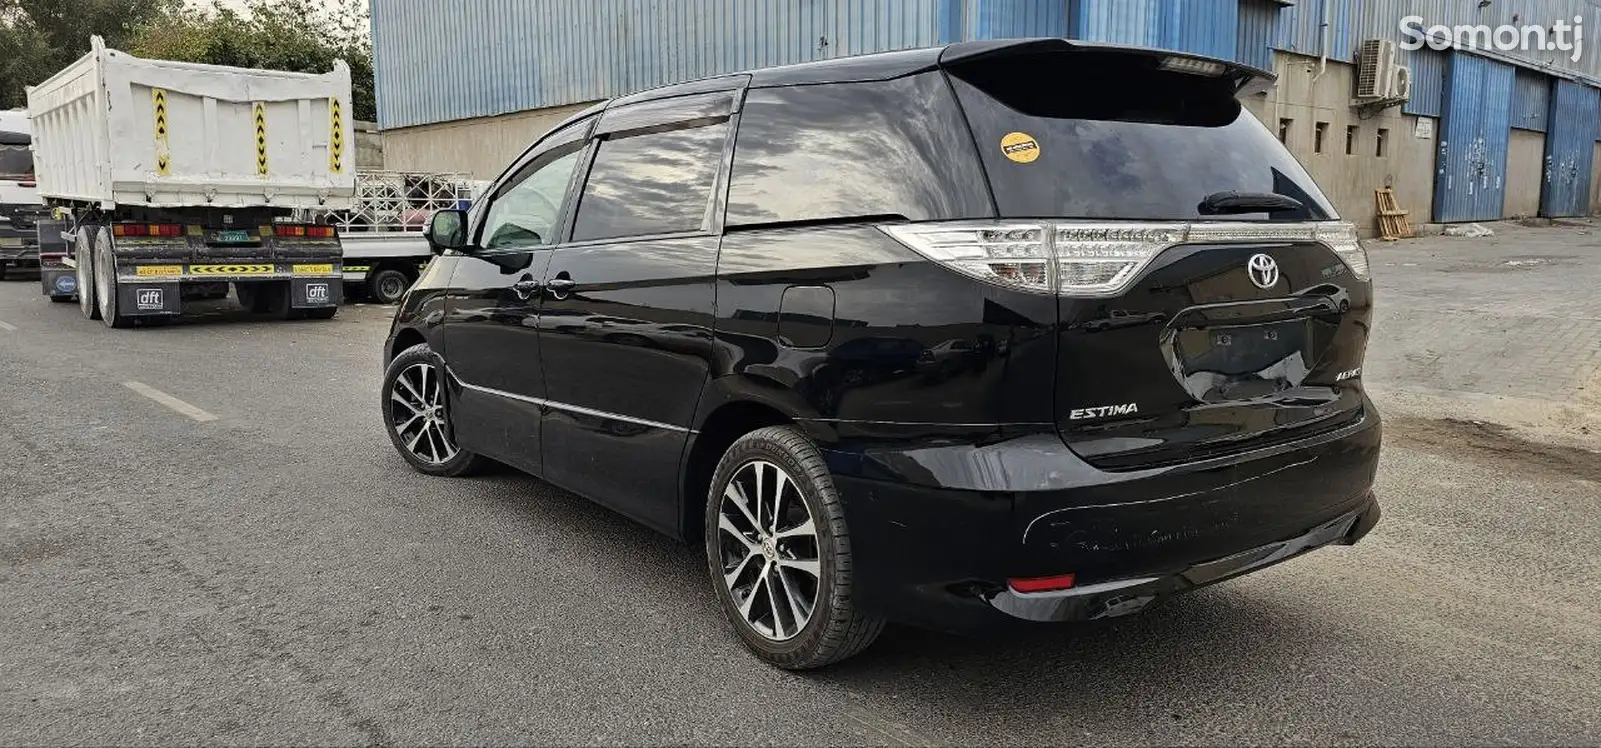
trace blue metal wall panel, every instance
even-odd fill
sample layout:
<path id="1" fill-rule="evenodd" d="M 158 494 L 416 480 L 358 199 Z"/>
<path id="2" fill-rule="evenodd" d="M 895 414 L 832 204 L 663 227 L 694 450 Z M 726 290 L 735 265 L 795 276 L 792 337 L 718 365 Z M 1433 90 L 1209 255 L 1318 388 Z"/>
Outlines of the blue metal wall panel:
<path id="1" fill-rule="evenodd" d="M 966 16 L 965 39 L 971 40 L 1028 37 L 1068 37 L 1068 0 L 965 0 Z"/>
<path id="2" fill-rule="evenodd" d="M 1433 212 L 1436 221 L 1446 222 L 1493 220 L 1501 217 L 1503 212 L 1514 71 L 1512 66 L 1467 53 L 1454 53 L 1448 65 L 1444 117 L 1437 145 L 1436 177 Z"/>
<path id="3" fill-rule="evenodd" d="M 1070 35 L 1082 39 L 1185 51 L 1229 59 L 1236 55 L 1238 34 L 1238 0 L 1076 0 L 1072 7 Z"/>
<path id="4" fill-rule="evenodd" d="M 1273 70 L 1273 43 L 1277 36 L 1283 6 L 1272 0 L 1239 0 L 1236 45 L 1233 59 L 1269 71 Z"/>
<path id="5" fill-rule="evenodd" d="M 1312 56 L 1319 54 L 1319 36 L 1325 2 L 1329 5 L 1330 33 L 1329 58 L 1349 62 L 1364 39 L 1389 39 L 1401 42 L 1400 19 L 1413 15 L 1421 17 L 1425 27 L 1434 25 L 1547 26 L 1561 18 L 1571 24 L 1575 16 L 1584 17 L 1585 52 L 1576 63 L 1570 50 L 1496 51 L 1510 61 L 1536 68 L 1550 67 L 1601 81 L 1601 56 L 1590 51 L 1601 23 L 1601 8 L 1589 0 L 1528 0 L 1483 2 L 1472 0 L 1299 0 L 1285 9 L 1274 46 L 1279 49 Z"/>
<path id="6" fill-rule="evenodd" d="M 1596 115 L 1601 108 L 1601 90 L 1566 80 L 1556 80 L 1550 102 L 1549 121 L 1540 214 L 1551 217 L 1588 215 L 1595 142 L 1598 134 Z"/>
<path id="7" fill-rule="evenodd" d="M 1539 72 L 1519 68 L 1515 72 L 1514 85 L 1511 106 L 1511 127 L 1516 128 L 1543 132 L 1547 131 L 1548 110 L 1550 106 L 1551 77 Z"/>
<path id="8" fill-rule="evenodd" d="M 1403 106 L 1403 111 L 1408 114 L 1436 117 L 1442 116 L 1447 64 L 1450 57 L 1448 53 L 1425 48 L 1410 52 L 1402 51 L 1403 62 L 1410 68 L 1412 85 L 1409 99 Z"/>
<path id="9" fill-rule="evenodd" d="M 402 127 L 598 100 L 653 86 L 751 68 L 938 44 L 942 34 L 957 33 L 960 0 L 538 0 L 455 0 L 373 0 L 370 4 L 379 123 L 382 128 Z M 1065 28 L 1066 0 L 1007 0 L 1008 4 L 1037 6 L 1026 20 L 1013 22 L 1015 28 L 1049 28 L 1053 11 L 1057 28 Z"/>
<path id="10" fill-rule="evenodd" d="M 1163 20 L 1167 3 L 1162 0 L 1076 0 L 1072 13 L 1073 22 L 1071 32 L 1073 37 L 1087 40 L 1163 48 Z"/>

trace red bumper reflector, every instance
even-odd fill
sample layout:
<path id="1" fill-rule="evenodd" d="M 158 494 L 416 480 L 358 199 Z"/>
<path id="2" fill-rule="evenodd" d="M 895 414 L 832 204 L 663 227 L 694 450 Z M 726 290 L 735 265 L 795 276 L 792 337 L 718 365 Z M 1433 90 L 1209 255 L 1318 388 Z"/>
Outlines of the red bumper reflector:
<path id="1" fill-rule="evenodd" d="M 1032 593 L 1065 590 L 1073 587 L 1075 582 L 1075 575 L 1070 573 L 1061 575 L 1031 578 L 1014 578 L 1007 581 L 1012 590 L 1021 593 Z"/>

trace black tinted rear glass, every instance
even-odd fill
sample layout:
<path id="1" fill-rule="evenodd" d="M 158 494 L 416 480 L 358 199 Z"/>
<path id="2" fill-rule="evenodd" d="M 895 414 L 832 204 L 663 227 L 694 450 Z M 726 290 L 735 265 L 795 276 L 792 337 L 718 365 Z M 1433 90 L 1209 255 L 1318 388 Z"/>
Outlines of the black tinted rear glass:
<path id="1" fill-rule="evenodd" d="M 971 124 L 1001 216 L 1130 219 L 1324 220 L 1335 213 L 1308 174 L 1267 129 L 1235 99 L 1231 80 L 1156 69 L 1159 57 L 1082 51 L 1001 57 L 951 66 L 952 84 Z M 1280 194 L 1302 202 L 1302 210 L 1203 216 L 1200 203 L 1210 195 L 1227 191 Z"/>
<path id="2" fill-rule="evenodd" d="M 920 220 L 990 217 L 993 213 L 978 162 L 959 110 L 941 74 L 933 72 L 888 81 L 810 85 L 750 90 L 744 103 L 736 143 L 727 214 L 728 226 L 894 215 Z"/>
<path id="3" fill-rule="evenodd" d="M 728 127 L 727 120 L 715 124 L 604 140 L 600 144 L 578 206 L 572 237 L 574 241 L 695 231 L 703 226 L 725 149 Z"/>

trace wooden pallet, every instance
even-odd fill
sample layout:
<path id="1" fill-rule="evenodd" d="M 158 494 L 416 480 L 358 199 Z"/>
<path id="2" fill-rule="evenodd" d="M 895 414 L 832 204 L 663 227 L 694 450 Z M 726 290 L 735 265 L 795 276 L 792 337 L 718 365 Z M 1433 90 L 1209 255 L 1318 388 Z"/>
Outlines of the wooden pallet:
<path id="1" fill-rule="evenodd" d="M 1407 217 L 1410 212 L 1400 208 L 1391 188 L 1375 190 L 1379 233 L 1381 240 L 1392 241 L 1402 238 L 1412 238 L 1414 234 L 1413 228 Z"/>

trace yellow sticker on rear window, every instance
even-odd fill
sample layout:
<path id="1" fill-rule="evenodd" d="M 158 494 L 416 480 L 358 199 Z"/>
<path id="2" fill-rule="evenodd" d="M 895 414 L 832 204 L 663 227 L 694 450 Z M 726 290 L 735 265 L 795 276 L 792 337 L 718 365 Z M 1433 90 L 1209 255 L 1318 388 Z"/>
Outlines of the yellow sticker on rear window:
<path id="1" fill-rule="evenodd" d="M 1001 149 L 1006 158 L 1018 163 L 1030 163 L 1036 160 L 1040 154 L 1040 147 L 1038 143 L 1032 136 L 1022 132 L 1010 132 L 1001 139 Z"/>

